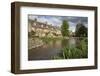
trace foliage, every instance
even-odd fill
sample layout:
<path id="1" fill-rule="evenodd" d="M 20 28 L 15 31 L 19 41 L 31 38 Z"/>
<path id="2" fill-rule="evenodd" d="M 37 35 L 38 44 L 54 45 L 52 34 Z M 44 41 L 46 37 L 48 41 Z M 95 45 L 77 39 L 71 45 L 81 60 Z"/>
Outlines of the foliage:
<path id="1" fill-rule="evenodd" d="M 34 37 L 36 33 L 37 32 L 32 31 L 30 32 L 28 32 L 28 37 L 31 37 L 29 38 L 33 37 L 34 39 Z"/>
<path id="2" fill-rule="evenodd" d="M 66 47 L 62 48 L 61 53 L 58 54 L 60 55 L 53 58 L 55 59 L 69 59 L 82 58 L 87 58 L 88 57 L 88 53 L 87 40 L 85 37 L 84 39 L 82 39 L 79 45 L 80 46 L 74 47 Z"/>
<path id="3" fill-rule="evenodd" d="M 61 26 L 61 30 L 62 36 L 68 36 L 69 34 L 69 29 L 68 31 L 69 27 L 68 21 L 64 20 L 63 21 L 63 22 Z"/>
<path id="4" fill-rule="evenodd" d="M 31 37 L 31 33 L 29 31 L 28 33 L 28 37 Z"/>
<path id="5" fill-rule="evenodd" d="M 57 39 L 50 37 L 41 37 L 40 39 L 46 44 L 50 43 L 50 41 L 53 41 Z"/>
<path id="6" fill-rule="evenodd" d="M 87 37 L 87 27 L 83 26 L 85 25 L 81 23 L 78 23 L 76 26 L 75 36 L 78 37 Z"/>
<path id="7" fill-rule="evenodd" d="M 31 34 L 34 35 L 37 33 L 33 31 L 32 32 L 31 30 Z"/>

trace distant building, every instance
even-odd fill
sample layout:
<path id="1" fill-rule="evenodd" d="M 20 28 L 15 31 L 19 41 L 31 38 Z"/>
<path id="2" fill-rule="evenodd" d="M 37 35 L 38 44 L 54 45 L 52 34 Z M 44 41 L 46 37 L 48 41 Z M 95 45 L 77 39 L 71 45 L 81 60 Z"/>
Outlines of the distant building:
<path id="1" fill-rule="evenodd" d="M 34 36 L 45 37 L 45 36 L 52 37 L 56 37 L 61 36 L 61 32 L 60 27 L 54 26 L 51 24 L 51 25 L 46 22 L 44 23 L 37 21 L 37 19 L 31 20 L 29 18 L 28 22 L 29 20 L 28 25 L 28 31 L 30 34 L 33 30 L 34 34 L 35 32 Z"/>

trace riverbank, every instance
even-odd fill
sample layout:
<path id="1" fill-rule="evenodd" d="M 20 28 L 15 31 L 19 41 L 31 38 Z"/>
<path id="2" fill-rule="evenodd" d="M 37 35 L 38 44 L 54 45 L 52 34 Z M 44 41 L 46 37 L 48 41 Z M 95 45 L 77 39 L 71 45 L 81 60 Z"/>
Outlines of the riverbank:
<path id="1" fill-rule="evenodd" d="M 88 41 L 86 37 L 83 38 L 69 37 L 67 39 L 63 38 L 50 38 L 44 37 L 46 38 L 42 37 L 44 38 L 33 38 L 34 44 L 32 44 L 30 49 L 28 49 L 29 60 L 45 60 L 60 59 L 74 59 L 79 58 L 77 59 L 82 58 L 87 58 L 88 56 Z"/>
<path id="2" fill-rule="evenodd" d="M 76 47 L 72 47 L 66 46 L 61 49 L 62 52 L 61 53 L 60 52 L 58 56 L 54 56 L 53 59 L 74 59 L 83 58 L 87 58 L 88 56 L 88 42 L 87 38 L 83 38 L 83 40 L 82 38 Z"/>
<path id="3" fill-rule="evenodd" d="M 44 44 L 42 40 L 38 38 L 34 38 L 33 40 L 33 38 L 29 38 L 28 41 L 28 49 L 36 48 L 41 46 L 44 45 Z"/>
<path id="4" fill-rule="evenodd" d="M 74 39 L 72 38 L 77 39 L 86 38 L 87 40 L 87 37 L 36 37 L 32 38 L 29 38 L 28 41 L 28 49 L 37 48 L 44 45 L 48 44 L 50 41 L 61 40 L 70 39 Z"/>

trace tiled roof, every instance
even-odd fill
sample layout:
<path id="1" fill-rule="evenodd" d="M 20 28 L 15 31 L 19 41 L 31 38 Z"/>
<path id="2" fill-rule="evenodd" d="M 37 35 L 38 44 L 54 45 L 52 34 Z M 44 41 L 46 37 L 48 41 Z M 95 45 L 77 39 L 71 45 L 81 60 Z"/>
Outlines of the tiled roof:
<path id="1" fill-rule="evenodd" d="M 60 27 L 54 26 L 53 27 L 51 23 L 51 25 L 46 23 L 38 22 L 40 21 L 28 20 L 31 22 L 32 26 L 36 28 L 47 29 L 53 28 L 54 29 L 59 29 L 60 31 Z M 36 23 L 36 25 L 33 24 Z"/>

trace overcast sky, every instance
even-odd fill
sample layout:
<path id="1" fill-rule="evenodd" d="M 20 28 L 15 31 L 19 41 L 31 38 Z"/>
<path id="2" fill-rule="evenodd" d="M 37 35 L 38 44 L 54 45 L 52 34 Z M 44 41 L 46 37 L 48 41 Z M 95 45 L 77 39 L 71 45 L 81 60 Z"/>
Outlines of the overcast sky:
<path id="1" fill-rule="evenodd" d="M 82 17 L 68 16 L 54 16 L 40 15 L 28 15 L 28 17 L 29 19 L 34 20 L 36 17 L 37 19 L 37 21 L 42 22 L 47 22 L 48 24 L 52 24 L 54 26 L 61 26 L 62 25 L 62 21 L 65 20 L 67 20 L 69 24 L 69 30 L 73 31 L 74 33 L 76 25 L 76 24 L 80 22 L 82 22 L 87 28 L 88 26 L 88 18 L 86 17 Z"/>

